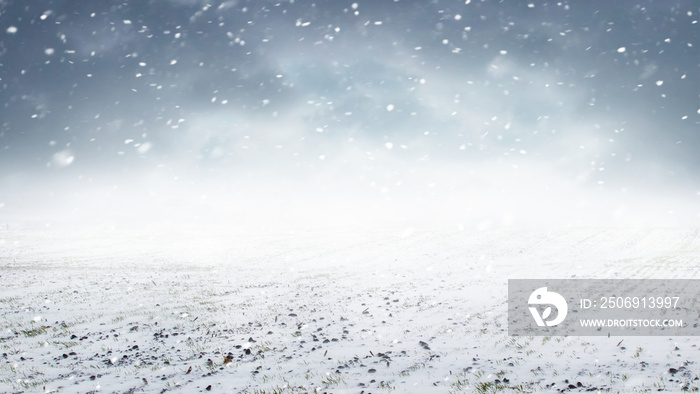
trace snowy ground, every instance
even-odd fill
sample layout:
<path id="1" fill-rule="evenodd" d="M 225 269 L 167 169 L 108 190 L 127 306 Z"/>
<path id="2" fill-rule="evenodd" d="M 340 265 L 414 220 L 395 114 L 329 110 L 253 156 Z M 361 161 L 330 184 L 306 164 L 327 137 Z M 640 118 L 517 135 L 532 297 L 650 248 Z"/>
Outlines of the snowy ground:
<path id="1" fill-rule="evenodd" d="M 0 392 L 268 392 L 413 392 L 574 391 L 634 392 L 664 390 L 672 392 L 700 387 L 700 351 L 697 337 L 511 337 L 507 336 L 507 278 L 700 278 L 700 231 L 664 229 L 646 230 L 606 229 L 451 231 L 318 231 L 247 234 L 243 231 L 209 231 L 173 226 L 167 229 L 71 231 L 54 227 L 47 228 L 12 227 L 0 229 Z"/>

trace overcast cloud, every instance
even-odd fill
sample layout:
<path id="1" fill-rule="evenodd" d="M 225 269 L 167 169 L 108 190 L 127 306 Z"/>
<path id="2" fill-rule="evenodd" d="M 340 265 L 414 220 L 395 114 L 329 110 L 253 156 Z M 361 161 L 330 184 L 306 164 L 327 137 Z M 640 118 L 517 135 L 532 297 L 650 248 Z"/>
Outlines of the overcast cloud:
<path id="1" fill-rule="evenodd" d="M 473 228 L 507 225 L 694 225 L 700 221 L 700 36 L 697 3 L 689 1 L 588 2 L 405 1 L 172 1 L 0 2 L 0 111 L 0 215 L 9 219 L 126 221 L 186 219 L 271 225 L 283 219 L 287 225 L 388 223 L 406 225 L 426 223 Z"/>

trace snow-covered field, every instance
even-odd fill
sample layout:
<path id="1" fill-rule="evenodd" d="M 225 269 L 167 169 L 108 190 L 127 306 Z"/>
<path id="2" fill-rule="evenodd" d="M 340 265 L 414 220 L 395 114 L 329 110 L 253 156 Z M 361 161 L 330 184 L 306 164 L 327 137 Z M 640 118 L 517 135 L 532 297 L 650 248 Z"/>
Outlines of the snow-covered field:
<path id="1" fill-rule="evenodd" d="M 400 392 L 591 391 L 631 392 L 664 390 L 672 392 L 699 388 L 700 354 L 697 337 L 509 337 L 507 333 L 507 278 L 700 278 L 700 231 L 680 229 L 599 229 L 459 231 L 429 230 L 263 232 L 257 235 L 241 230 L 206 230 L 183 226 L 156 229 L 76 231 L 54 225 L 49 228 L 12 227 L 0 229 L 0 392 L 289 392 Z"/>

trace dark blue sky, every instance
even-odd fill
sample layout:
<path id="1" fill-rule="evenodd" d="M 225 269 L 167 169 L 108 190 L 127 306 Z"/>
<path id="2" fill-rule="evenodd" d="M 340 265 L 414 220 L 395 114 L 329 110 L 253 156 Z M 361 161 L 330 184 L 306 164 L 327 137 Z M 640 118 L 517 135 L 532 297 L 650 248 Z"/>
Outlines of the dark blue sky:
<path id="1" fill-rule="evenodd" d="M 459 174 L 497 168 L 544 168 L 565 183 L 588 190 L 656 192 L 660 186 L 697 202 L 700 137 L 700 7 L 693 1 L 586 2 L 454 1 L 233 1 L 83 1 L 5 2 L 0 5 L 0 81 L 2 112 L 0 130 L 0 199 L 11 201 L 17 184 L 52 189 L 66 179 L 101 179 L 106 184 L 123 182 L 120 178 L 148 178 L 167 167 L 169 176 L 195 181 L 215 175 L 217 182 L 236 185 L 240 174 L 267 174 L 256 178 L 262 183 L 277 176 L 292 177 L 301 189 L 307 180 L 344 174 L 360 184 L 408 182 L 450 172 L 446 182 L 454 188 L 464 188 Z"/>

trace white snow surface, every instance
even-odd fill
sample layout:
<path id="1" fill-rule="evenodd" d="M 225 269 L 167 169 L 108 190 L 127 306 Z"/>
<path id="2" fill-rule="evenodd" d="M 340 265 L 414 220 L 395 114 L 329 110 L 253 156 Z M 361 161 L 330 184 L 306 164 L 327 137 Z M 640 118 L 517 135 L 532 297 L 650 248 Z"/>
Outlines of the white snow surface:
<path id="1" fill-rule="evenodd" d="M 507 333 L 507 278 L 697 278 L 700 271 L 700 231 L 692 229 L 595 229 L 457 231 L 402 229 L 398 230 L 274 232 L 252 234 L 240 229 L 198 229 L 186 226 L 134 229 L 95 228 L 89 231 L 65 228 L 56 223 L 49 228 L 9 225 L 0 231 L 0 392 L 207 392 L 330 392 L 334 393 L 387 392 L 484 392 L 521 390 L 525 392 L 586 391 L 635 392 L 649 390 L 675 391 L 697 388 L 700 356 L 696 337 L 509 337 Z"/>

